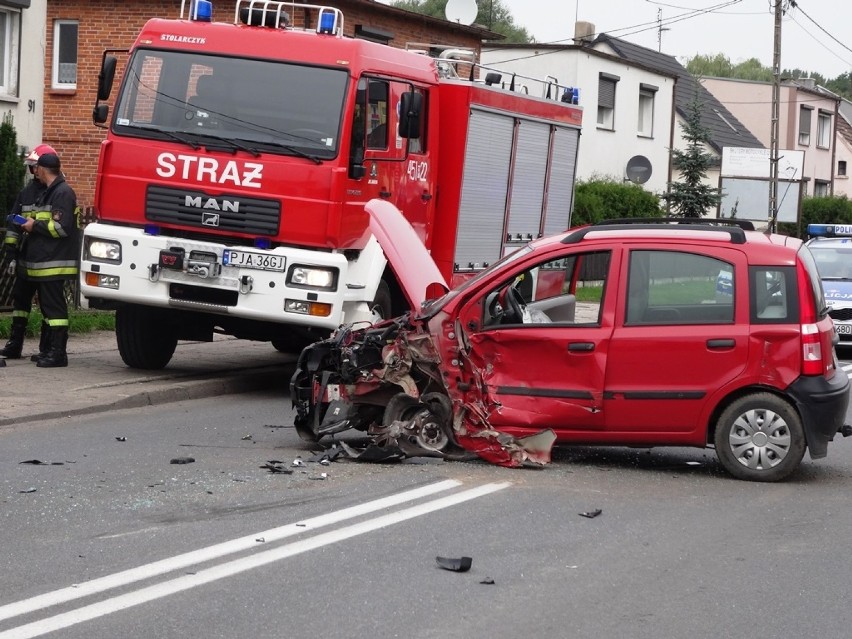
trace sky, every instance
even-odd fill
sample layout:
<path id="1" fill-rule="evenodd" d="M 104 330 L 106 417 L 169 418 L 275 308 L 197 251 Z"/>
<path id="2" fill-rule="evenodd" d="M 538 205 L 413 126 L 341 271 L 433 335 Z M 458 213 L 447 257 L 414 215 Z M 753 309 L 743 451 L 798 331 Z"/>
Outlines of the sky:
<path id="1" fill-rule="evenodd" d="M 734 64 L 754 57 L 772 69 L 774 41 L 774 0 L 672 0 L 665 2 L 646 0 L 500 0 L 511 14 L 516 25 L 523 27 L 539 42 L 557 42 L 571 44 L 575 19 L 594 23 L 596 33 L 604 32 L 653 49 L 659 49 L 657 37 L 661 37 L 662 52 L 675 56 L 683 63 L 696 54 L 713 55 L 723 52 Z M 798 68 L 819 73 L 829 80 L 852 69 L 852 10 L 846 0 L 796 0 L 797 8 L 788 10 L 783 19 L 781 33 L 781 68 Z M 658 12 L 661 13 L 664 31 L 658 29 Z"/>

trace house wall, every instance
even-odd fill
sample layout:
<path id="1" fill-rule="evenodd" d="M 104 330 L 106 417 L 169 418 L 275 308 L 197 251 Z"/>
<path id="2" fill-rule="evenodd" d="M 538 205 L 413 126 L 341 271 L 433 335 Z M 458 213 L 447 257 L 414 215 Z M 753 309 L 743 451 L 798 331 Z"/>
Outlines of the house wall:
<path id="1" fill-rule="evenodd" d="M 20 11 L 21 22 L 19 56 L 18 87 L 15 95 L 0 95 L 0 117 L 12 114 L 18 145 L 30 150 L 41 142 L 42 132 L 42 104 L 44 89 L 42 76 L 45 65 L 45 24 L 46 0 L 32 0 L 29 8 Z"/>
<path id="2" fill-rule="evenodd" d="M 579 104 L 584 110 L 577 166 L 577 178 L 585 180 L 606 176 L 619 181 L 626 178 L 625 169 L 632 156 L 643 155 L 651 161 L 652 170 L 650 178 L 642 187 L 657 194 L 665 192 L 669 176 L 669 147 L 671 143 L 674 85 L 675 78 L 637 67 L 610 56 L 593 53 L 589 50 L 571 47 L 563 50 L 482 46 L 482 61 L 484 65 L 512 71 L 520 75 L 540 77 L 548 75 L 556 78 L 561 85 L 579 87 Z M 607 130 L 597 126 L 597 115 L 599 72 L 619 77 L 616 87 L 613 130 Z M 638 135 L 639 89 L 642 83 L 658 87 L 654 100 L 653 137 Z M 529 92 L 541 96 L 542 87 L 533 87 Z"/>
<path id="3" fill-rule="evenodd" d="M 823 98 L 809 91 L 802 90 L 795 86 L 783 85 L 780 92 L 779 127 L 779 149 L 804 150 L 804 178 L 808 180 L 807 189 L 808 194 L 814 194 L 814 180 L 831 182 L 833 174 L 832 167 L 832 154 L 835 144 L 833 132 L 829 148 L 817 147 L 817 115 L 820 110 L 832 112 L 832 130 L 834 130 L 835 100 L 828 98 Z M 759 139 L 770 149 L 771 143 L 772 85 L 768 83 L 714 78 L 704 78 L 701 83 Z M 802 105 L 813 107 L 810 140 L 808 145 L 799 145 L 799 112 Z"/>
<path id="4" fill-rule="evenodd" d="M 846 176 L 835 175 L 834 188 L 834 196 L 845 196 L 852 199 L 852 177 L 849 176 L 852 172 L 852 143 L 838 135 L 836 149 L 835 168 L 838 162 L 846 161 Z"/>
<path id="5" fill-rule="evenodd" d="M 92 118 L 98 75 L 104 49 L 129 49 L 142 25 L 150 18 L 178 18 L 181 4 L 178 0 L 148 0 L 117 2 L 106 0 L 49 0 L 47 7 L 47 23 L 40 36 L 45 43 L 44 62 L 36 76 L 42 78 L 41 88 L 44 93 L 44 140 L 54 146 L 60 154 L 67 179 L 76 191 L 79 204 L 85 209 L 93 203 L 98 152 L 106 131 L 93 125 Z M 448 22 L 446 29 L 437 28 L 434 19 L 430 21 L 416 14 L 385 10 L 382 5 L 367 2 L 339 0 L 330 4 L 341 9 L 344 14 L 345 34 L 351 36 L 360 24 L 393 33 L 392 46 L 403 47 L 409 42 L 421 42 L 478 48 L 482 37 Z M 79 21 L 77 90 L 51 90 L 51 63 L 54 22 L 63 19 Z M 217 0 L 214 4 L 214 20 L 233 23 L 236 1 Z"/>

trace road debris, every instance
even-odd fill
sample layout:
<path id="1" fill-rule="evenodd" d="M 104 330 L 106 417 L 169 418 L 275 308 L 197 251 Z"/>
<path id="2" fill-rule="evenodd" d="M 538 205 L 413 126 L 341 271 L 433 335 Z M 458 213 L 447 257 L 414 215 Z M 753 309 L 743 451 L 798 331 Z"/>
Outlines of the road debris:
<path id="1" fill-rule="evenodd" d="M 439 567 L 446 570 L 457 572 L 467 572 L 472 567 L 472 558 L 465 556 L 458 558 L 453 558 L 438 556 L 436 556 L 436 561 Z"/>
<path id="2" fill-rule="evenodd" d="M 598 516 L 602 513 L 602 509 L 596 509 L 594 510 L 585 512 L 577 513 L 581 516 L 587 518 L 594 518 Z"/>
<path id="3" fill-rule="evenodd" d="M 197 460 L 191 457 L 178 457 L 170 460 L 170 464 L 188 464 L 193 463 Z"/>
<path id="4" fill-rule="evenodd" d="M 265 464 L 260 466 L 261 469 L 267 469 L 270 473 L 275 474 L 293 474 L 294 471 L 290 468 L 286 467 L 282 461 L 278 460 L 270 460 Z"/>

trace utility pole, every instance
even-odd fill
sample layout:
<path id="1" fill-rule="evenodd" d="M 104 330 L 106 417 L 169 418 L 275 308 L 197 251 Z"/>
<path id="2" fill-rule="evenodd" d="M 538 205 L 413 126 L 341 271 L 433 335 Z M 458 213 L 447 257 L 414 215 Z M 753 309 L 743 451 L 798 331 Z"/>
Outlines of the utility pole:
<path id="1" fill-rule="evenodd" d="M 779 143 L 780 104 L 781 67 L 781 42 L 783 6 L 789 0 L 774 0 L 774 40 L 773 63 L 773 77 L 771 127 L 770 162 L 770 178 L 768 231 L 773 234 L 776 230 L 777 218 Z"/>

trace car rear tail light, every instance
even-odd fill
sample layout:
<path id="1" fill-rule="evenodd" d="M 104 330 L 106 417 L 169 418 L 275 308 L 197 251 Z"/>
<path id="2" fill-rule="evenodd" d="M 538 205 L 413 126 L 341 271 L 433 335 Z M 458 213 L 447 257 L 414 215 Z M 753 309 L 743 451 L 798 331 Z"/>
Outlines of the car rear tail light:
<path id="1" fill-rule="evenodd" d="M 800 294 L 800 325 L 802 356 L 802 375 L 825 375 L 827 368 L 823 353 L 822 340 L 818 324 L 818 311 L 807 270 L 800 260 L 797 264 L 797 283 Z"/>

